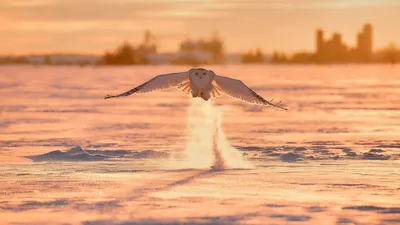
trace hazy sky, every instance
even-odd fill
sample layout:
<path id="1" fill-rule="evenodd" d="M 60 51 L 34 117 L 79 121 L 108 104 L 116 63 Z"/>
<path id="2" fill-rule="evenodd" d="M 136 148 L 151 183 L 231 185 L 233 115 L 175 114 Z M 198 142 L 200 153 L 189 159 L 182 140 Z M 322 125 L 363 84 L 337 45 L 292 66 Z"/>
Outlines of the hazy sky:
<path id="1" fill-rule="evenodd" d="M 175 51 L 180 41 L 188 37 L 193 38 L 208 37 L 216 30 L 224 40 L 228 52 L 237 52 L 259 47 L 266 52 L 277 50 L 287 51 L 314 50 L 314 30 L 319 27 L 324 28 L 327 37 L 336 31 L 342 33 L 345 42 L 354 46 L 356 33 L 360 30 L 363 23 L 370 22 L 374 27 L 374 48 L 381 48 L 390 43 L 400 44 L 400 0 L 0 0 L 0 55 L 14 53 L 18 54 L 25 53 L 65 52 L 101 53 L 107 49 L 112 49 L 125 39 L 134 43 L 140 42 L 145 29 L 150 29 L 157 36 L 160 51 Z"/>

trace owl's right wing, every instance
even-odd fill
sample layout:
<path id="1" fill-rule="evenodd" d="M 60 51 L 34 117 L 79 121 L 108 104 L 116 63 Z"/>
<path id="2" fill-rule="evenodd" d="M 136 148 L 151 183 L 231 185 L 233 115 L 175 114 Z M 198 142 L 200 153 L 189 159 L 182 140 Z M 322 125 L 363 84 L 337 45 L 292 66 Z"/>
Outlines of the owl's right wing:
<path id="1" fill-rule="evenodd" d="M 128 96 L 135 93 L 145 93 L 154 91 L 159 90 L 167 89 L 173 87 L 177 87 L 184 83 L 187 83 L 189 80 L 188 72 L 179 72 L 177 73 L 161 74 L 142 84 L 130 90 L 120 94 L 116 95 L 109 95 L 105 96 L 105 99 L 112 98 L 120 97 L 124 96 Z"/>
<path id="2" fill-rule="evenodd" d="M 214 78 L 215 83 L 219 90 L 220 90 L 229 96 L 237 99 L 247 103 L 260 105 L 271 106 L 286 110 L 281 103 L 280 101 L 276 104 L 271 101 L 268 101 L 263 98 L 254 91 L 247 86 L 240 80 L 234 79 L 217 75 Z"/>

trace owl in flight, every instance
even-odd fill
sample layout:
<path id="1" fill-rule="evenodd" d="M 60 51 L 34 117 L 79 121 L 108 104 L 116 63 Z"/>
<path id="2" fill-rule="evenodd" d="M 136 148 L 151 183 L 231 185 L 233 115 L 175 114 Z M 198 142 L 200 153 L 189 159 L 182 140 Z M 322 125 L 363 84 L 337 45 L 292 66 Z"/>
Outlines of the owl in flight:
<path id="1" fill-rule="evenodd" d="M 247 103 L 267 106 L 271 106 L 286 110 L 280 102 L 276 103 L 276 104 L 271 101 L 268 101 L 263 98 L 254 91 L 245 85 L 242 81 L 217 75 L 211 70 L 200 68 L 195 68 L 185 72 L 172 73 L 159 75 L 144 83 L 126 92 L 116 95 L 107 95 L 104 99 L 126 96 L 136 93 L 143 93 L 175 87 L 188 94 L 191 93 L 193 99 L 197 97 L 202 98 L 206 101 L 211 98 L 219 97 L 223 93 L 231 97 Z"/>

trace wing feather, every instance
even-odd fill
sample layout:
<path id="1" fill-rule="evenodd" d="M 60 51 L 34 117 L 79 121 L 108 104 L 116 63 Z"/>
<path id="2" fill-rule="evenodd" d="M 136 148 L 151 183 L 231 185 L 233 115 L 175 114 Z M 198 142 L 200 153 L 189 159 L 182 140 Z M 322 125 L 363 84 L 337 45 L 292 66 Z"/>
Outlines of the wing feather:
<path id="1" fill-rule="evenodd" d="M 262 105 L 267 105 L 287 110 L 287 109 L 283 107 L 283 105 L 279 104 L 282 102 L 280 102 L 276 104 L 271 101 L 268 101 L 263 98 L 254 91 L 247 86 L 241 81 L 239 80 L 221 76 L 216 75 L 214 78 L 216 85 L 219 89 L 221 91 L 233 98 L 235 98 L 247 103 Z"/>
<path id="2" fill-rule="evenodd" d="M 189 94 L 191 90 L 190 85 L 188 84 L 185 85 L 187 86 L 184 86 L 181 90 L 187 94 Z"/>
<path id="3" fill-rule="evenodd" d="M 212 98 L 216 98 L 221 96 L 221 92 L 220 94 L 221 91 L 217 85 L 214 83 L 216 82 L 214 82 L 210 91 L 210 94 Z"/>
<path id="4" fill-rule="evenodd" d="M 118 97 L 127 96 L 131 95 L 135 93 L 145 93 L 160 90 L 167 89 L 173 87 L 181 86 L 185 86 L 185 84 L 188 80 L 188 72 L 178 72 L 180 73 L 175 73 L 163 74 L 159 75 L 144 83 L 130 90 L 120 94 L 116 95 L 106 95 L 105 99 Z"/>

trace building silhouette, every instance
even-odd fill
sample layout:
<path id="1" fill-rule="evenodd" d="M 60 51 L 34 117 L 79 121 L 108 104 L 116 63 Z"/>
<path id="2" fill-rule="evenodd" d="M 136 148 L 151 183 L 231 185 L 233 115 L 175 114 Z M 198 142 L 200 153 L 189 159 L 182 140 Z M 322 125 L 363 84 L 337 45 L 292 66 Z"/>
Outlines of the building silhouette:
<path id="1" fill-rule="evenodd" d="M 363 61 L 369 61 L 371 60 L 372 52 L 372 25 L 370 24 L 365 24 L 362 31 L 357 35 L 357 46 L 356 51 L 360 60 Z"/>
<path id="2" fill-rule="evenodd" d="M 140 54 L 144 55 L 155 54 L 157 53 L 157 48 L 156 39 L 152 32 L 148 30 L 146 30 L 144 35 L 143 40 L 136 49 L 136 51 Z"/>
<path id="3" fill-rule="evenodd" d="M 225 59 L 224 58 L 224 45 L 223 41 L 215 33 L 211 39 L 205 39 L 193 40 L 187 39 L 181 42 L 179 46 L 179 49 L 172 63 L 177 64 L 190 64 L 194 65 L 199 64 L 216 64 L 223 63 Z"/>
<path id="4" fill-rule="evenodd" d="M 314 54 L 313 61 L 322 63 L 333 62 L 369 62 L 372 58 L 372 52 L 373 44 L 372 37 L 373 33 L 372 24 L 364 24 L 362 31 L 358 33 L 357 38 L 357 45 L 354 49 L 349 47 L 342 41 L 342 37 L 340 33 L 334 33 L 330 39 L 326 40 L 324 36 L 324 31 L 320 29 L 317 29 L 315 35 L 315 42 L 316 50 Z"/>

